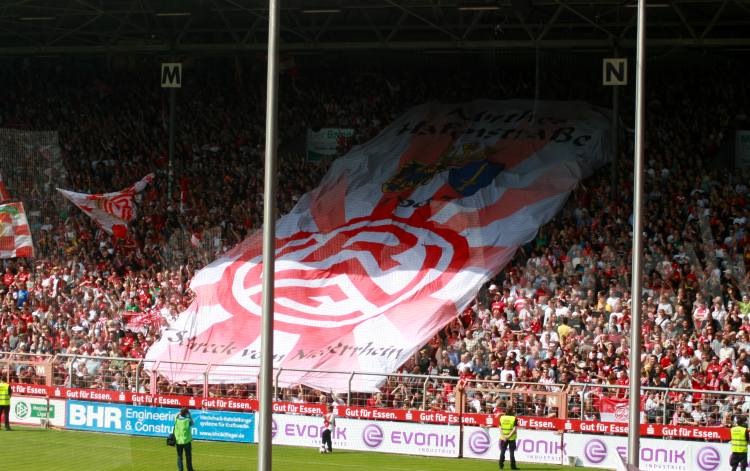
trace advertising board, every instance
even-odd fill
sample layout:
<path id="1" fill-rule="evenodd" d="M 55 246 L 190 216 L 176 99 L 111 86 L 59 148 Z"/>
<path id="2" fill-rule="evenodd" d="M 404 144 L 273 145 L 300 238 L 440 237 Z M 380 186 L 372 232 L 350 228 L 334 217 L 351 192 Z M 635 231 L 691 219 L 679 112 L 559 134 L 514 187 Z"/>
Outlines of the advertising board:
<path id="1" fill-rule="evenodd" d="M 437 425 L 388 422 L 346 419 L 338 418 L 336 422 L 336 426 L 332 435 L 333 449 L 339 449 L 429 456 L 458 457 L 459 431 L 457 427 Z M 309 447 L 320 447 L 323 425 L 322 418 L 300 415 L 274 414 L 272 425 L 273 444 Z"/>
<path id="2" fill-rule="evenodd" d="M 339 138 L 351 138 L 354 134 L 354 130 L 350 128 L 324 128 L 317 130 L 308 129 L 306 140 L 306 156 L 309 161 L 318 161 L 327 158 L 338 156 Z"/>
<path id="3" fill-rule="evenodd" d="M 458 414 L 453 412 L 443 411 L 425 411 L 402 409 L 393 409 L 350 406 L 340 405 L 336 407 L 336 414 L 341 417 L 374 420 L 404 421 L 409 422 L 447 424 L 456 425 L 463 421 L 463 425 L 484 426 L 488 426 L 497 425 L 497 419 L 492 415 L 470 413 Z"/>
<path id="4" fill-rule="evenodd" d="M 207 409 L 252 412 L 258 410 L 258 401 L 254 399 L 212 397 L 208 398 L 188 396 L 153 394 L 26 384 L 11 384 L 14 396 L 32 396 L 47 397 L 54 400 L 67 399 L 86 401 L 97 401 L 168 407 L 188 407 L 192 409 Z M 353 419 L 458 425 L 460 421 L 466 426 L 497 426 L 497 417 L 493 415 L 466 413 L 462 415 L 445 411 L 426 411 L 349 406 L 339 405 L 333 410 L 339 418 Z M 524 429 L 609 435 L 628 435 L 628 424 L 624 422 L 590 421 L 586 420 L 519 416 L 518 421 L 519 428 Z M 676 439 L 692 439 L 724 442 L 729 440 L 729 429 L 725 427 L 705 427 L 674 425 L 640 424 L 641 437 L 666 437 Z M 322 404 L 274 402 L 272 410 L 276 413 L 298 414 L 320 416 L 326 411 Z"/>
<path id="5" fill-rule="evenodd" d="M 174 422 L 178 410 L 171 408 L 137 406 L 69 400 L 67 401 L 65 427 L 71 429 L 137 435 L 166 437 L 173 430 Z M 255 413 L 193 410 L 191 414 L 195 424 L 192 429 L 193 439 L 238 442 L 251 442 L 254 438 Z"/>
<path id="6" fill-rule="evenodd" d="M 549 431 L 525 430 L 519 430 L 515 453 L 517 461 L 538 463 L 561 464 L 564 448 L 563 437 L 561 433 Z M 477 427 L 465 427 L 463 439 L 463 456 L 469 458 L 487 459 L 497 461 L 500 454 L 500 431 L 498 427 L 487 428 Z M 510 460 L 507 454 L 505 460 Z"/>
<path id="7" fill-rule="evenodd" d="M 640 440 L 640 469 L 644 471 L 716 471 L 720 469 L 729 469 L 730 448 L 728 443 L 711 443 L 696 441 L 687 441 L 652 439 L 645 439 Z M 564 462 L 568 463 L 568 457 L 575 457 L 576 463 L 585 467 L 618 468 L 622 462 L 621 457 L 627 457 L 627 437 L 622 437 L 580 434 L 565 434 Z"/>
<path id="8" fill-rule="evenodd" d="M 12 423 L 28 425 L 41 425 L 43 420 L 47 420 L 50 425 L 61 427 L 65 427 L 65 401 L 59 400 L 48 400 L 44 398 L 17 396 L 12 396 L 10 406 L 10 420 Z"/>

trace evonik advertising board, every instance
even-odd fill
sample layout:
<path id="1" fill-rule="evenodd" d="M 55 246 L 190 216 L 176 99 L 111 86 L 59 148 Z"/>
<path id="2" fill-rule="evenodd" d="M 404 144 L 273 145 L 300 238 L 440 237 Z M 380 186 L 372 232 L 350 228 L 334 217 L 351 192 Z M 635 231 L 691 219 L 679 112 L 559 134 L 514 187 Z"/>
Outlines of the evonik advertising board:
<path id="1" fill-rule="evenodd" d="M 459 428 L 451 426 L 372 421 L 338 418 L 332 435 L 333 449 L 339 449 L 429 456 L 458 457 Z M 324 421 L 319 417 L 283 414 L 274 414 L 272 426 L 273 445 L 288 445 L 308 447 L 320 447 Z"/>
<path id="2" fill-rule="evenodd" d="M 639 469 L 646 471 L 717 471 L 723 469 L 729 469 L 730 447 L 728 443 L 711 443 L 695 441 L 685 441 L 654 439 L 640 439 L 640 458 Z M 577 463 L 585 467 L 610 468 L 618 469 L 622 462 L 621 457 L 627 457 L 627 437 L 607 436 L 569 433 L 564 436 L 565 444 L 565 462 L 568 462 L 568 457 L 576 457 Z"/>
<path id="3" fill-rule="evenodd" d="M 561 464 L 563 453 L 565 447 L 562 433 L 549 431 L 533 430 L 519 430 L 517 438 L 515 455 L 518 462 Z M 463 446 L 463 456 L 467 458 L 477 458 L 498 461 L 500 453 L 500 431 L 498 427 L 487 428 L 479 427 L 464 427 Z M 506 460 L 509 460 L 509 456 L 506 452 Z"/>
<path id="4" fill-rule="evenodd" d="M 69 429 L 137 435 L 165 437 L 173 431 L 174 423 L 178 410 L 173 408 L 135 406 L 67 400 L 65 427 Z M 215 411 L 191 410 L 191 415 L 195 424 L 192 429 L 193 439 L 250 443 L 254 438 L 255 413 L 246 413 Z"/>

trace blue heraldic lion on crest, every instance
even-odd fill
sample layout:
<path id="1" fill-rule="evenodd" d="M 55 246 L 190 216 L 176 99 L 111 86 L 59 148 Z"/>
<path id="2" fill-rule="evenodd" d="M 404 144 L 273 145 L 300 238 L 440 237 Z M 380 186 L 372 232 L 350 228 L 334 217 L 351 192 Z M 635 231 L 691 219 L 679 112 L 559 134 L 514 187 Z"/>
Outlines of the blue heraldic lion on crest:
<path id="1" fill-rule="evenodd" d="M 444 171 L 448 171 L 448 183 L 455 192 L 464 197 L 473 195 L 482 188 L 490 184 L 500 173 L 504 168 L 503 164 L 490 161 L 489 156 L 495 153 L 495 149 L 484 147 L 476 143 L 462 145 L 459 149 L 452 149 L 441 156 L 436 163 L 429 164 L 413 160 L 402 166 L 396 175 L 387 180 L 382 186 L 383 193 L 399 193 L 411 190 L 428 183 L 437 175 Z"/>

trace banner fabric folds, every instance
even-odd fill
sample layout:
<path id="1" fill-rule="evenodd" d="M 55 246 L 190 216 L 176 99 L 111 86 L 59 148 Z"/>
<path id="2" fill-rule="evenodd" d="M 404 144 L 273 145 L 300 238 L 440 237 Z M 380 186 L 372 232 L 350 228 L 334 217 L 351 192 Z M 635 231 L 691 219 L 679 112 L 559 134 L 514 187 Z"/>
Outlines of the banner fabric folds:
<path id="1" fill-rule="evenodd" d="M 279 385 L 305 384 L 325 391 L 347 391 L 351 370 L 391 374 L 471 301 L 480 285 L 506 266 L 519 246 L 533 239 L 539 227 L 556 214 L 580 180 L 609 160 L 609 114 L 582 102 L 478 101 L 454 105 L 425 104 L 414 108 L 396 120 L 377 137 L 336 160 L 318 187 L 302 197 L 292 211 L 277 222 L 275 281 L 274 367 L 286 369 L 327 370 L 323 372 L 281 371 Z M 196 274 L 190 285 L 197 297 L 147 353 L 146 362 L 172 381 L 202 382 L 204 369 L 170 362 L 210 363 L 209 382 L 255 382 L 260 359 L 262 236 L 259 231 Z M 351 386 L 354 391 L 372 391 L 386 376 L 356 375 Z"/>

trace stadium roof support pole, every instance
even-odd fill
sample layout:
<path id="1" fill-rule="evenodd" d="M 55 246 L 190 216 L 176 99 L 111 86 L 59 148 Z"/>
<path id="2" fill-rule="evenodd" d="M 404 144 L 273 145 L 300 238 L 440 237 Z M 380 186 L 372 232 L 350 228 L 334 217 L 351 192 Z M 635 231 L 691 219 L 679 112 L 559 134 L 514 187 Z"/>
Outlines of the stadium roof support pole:
<path id="1" fill-rule="evenodd" d="M 271 425 L 272 421 L 273 359 L 275 243 L 277 159 L 278 67 L 279 11 L 280 0 L 269 0 L 269 29 L 268 40 L 265 162 L 263 233 L 262 306 L 261 367 L 258 389 L 260 402 L 259 427 L 258 471 L 272 471 L 272 442 Z"/>
<path id="2" fill-rule="evenodd" d="M 636 61 L 636 84 L 634 172 L 632 264 L 631 301 L 631 311 L 632 315 L 630 344 L 629 407 L 628 469 L 638 469 L 640 453 L 639 443 L 640 439 L 640 404 L 641 370 L 641 342 L 642 254 L 643 238 L 642 219 L 643 173 L 644 121 L 644 90 L 645 62 L 645 15 L 646 9 L 645 0 L 638 0 L 638 9 Z"/>

